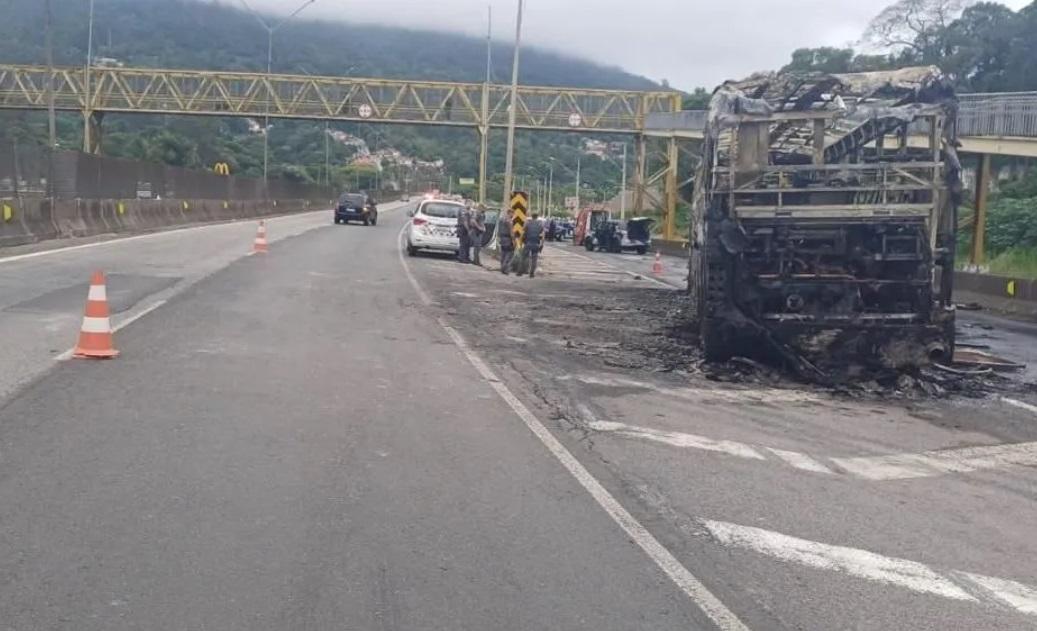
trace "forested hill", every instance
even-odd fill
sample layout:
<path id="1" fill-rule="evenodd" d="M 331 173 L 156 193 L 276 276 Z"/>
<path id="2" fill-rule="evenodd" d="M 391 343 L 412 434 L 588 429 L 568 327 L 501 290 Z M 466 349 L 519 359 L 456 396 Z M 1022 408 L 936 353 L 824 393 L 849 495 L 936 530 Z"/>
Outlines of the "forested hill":
<path id="1" fill-rule="evenodd" d="M 240 70 L 265 70 L 267 43 L 266 31 L 235 3 L 194 0 L 98 0 L 95 5 L 95 55 L 116 58 L 132 66 Z M 482 81 L 485 74 L 485 40 L 457 34 L 335 22 L 305 20 L 305 13 L 286 25 L 275 36 L 273 69 L 280 72 L 467 81 Z M 524 84 L 569 85 L 584 87 L 647 89 L 659 87 L 650 80 L 613 68 L 538 48 L 523 49 L 521 80 Z M 43 44 L 43 4 L 41 0 L 0 0 L 5 22 L 5 36 L 0 39 L 0 59 L 8 62 L 39 63 L 45 59 Z M 78 65 L 84 62 L 87 39 L 87 2 L 83 0 L 54 0 L 56 63 Z M 493 49 L 493 75 L 502 83 L 510 79 L 511 47 L 504 41 Z"/>

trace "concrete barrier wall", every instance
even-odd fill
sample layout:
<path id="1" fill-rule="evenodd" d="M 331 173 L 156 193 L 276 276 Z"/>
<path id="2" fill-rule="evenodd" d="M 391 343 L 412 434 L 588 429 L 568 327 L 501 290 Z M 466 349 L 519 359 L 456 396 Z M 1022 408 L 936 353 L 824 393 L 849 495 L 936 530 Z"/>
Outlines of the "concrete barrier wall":
<path id="1" fill-rule="evenodd" d="M 955 299 L 960 303 L 977 303 L 985 308 L 1030 319 L 1037 319 L 1037 280 L 964 272 L 957 272 L 955 276 Z"/>
<path id="2" fill-rule="evenodd" d="M 19 245 L 52 239 L 126 233 L 139 233 L 192 224 L 252 218 L 276 214 L 290 214 L 323 208 L 324 204 L 301 199 L 228 201 L 206 199 L 136 200 L 101 200 L 34 198 L 0 199 L 0 247 Z"/>

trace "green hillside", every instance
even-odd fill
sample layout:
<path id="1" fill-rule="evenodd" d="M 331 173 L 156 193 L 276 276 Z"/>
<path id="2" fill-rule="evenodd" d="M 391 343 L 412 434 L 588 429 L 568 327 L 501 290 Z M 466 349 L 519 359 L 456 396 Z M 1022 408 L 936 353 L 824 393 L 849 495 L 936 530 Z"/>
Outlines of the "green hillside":
<path id="1" fill-rule="evenodd" d="M 115 58 L 129 66 L 244 70 L 265 70 L 267 36 L 254 18 L 231 3 L 191 0 L 96 0 L 95 56 Z M 274 72 L 471 81 L 481 81 L 485 73 L 485 41 L 463 35 L 376 26 L 300 19 L 288 24 L 275 35 Z M 246 121 L 239 119 L 126 116 L 107 116 L 103 150 L 108 154 L 202 168 L 218 159 L 230 161 L 238 173 L 260 175 L 262 166 L 262 138 L 249 134 Z M 374 148 L 390 146 L 425 160 L 443 158 L 454 175 L 471 177 L 477 174 L 477 134 L 472 130 L 340 124 L 333 127 L 361 136 Z M 637 89 L 658 89 L 654 82 L 624 71 L 533 47 L 523 51 L 521 82 L 528 84 Z M 279 121 L 270 132 L 272 173 L 302 179 L 319 179 L 324 162 L 323 123 Z M 6 38 L 0 38 L 0 60 L 18 63 L 42 63 L 45 57 L 41 0 L 0 0 L 0 8 L 7 19 Z M 55 63 L 63 65 L 82 65 L 86 56 L 88 2 L 81 0 L 54 0 Z M 547 172 L 549 158 L 574 167 L 580 139 L 576 135 L 519 133 L 519 163 Z M 40 113 L 6 113 L 0 138 L 17 137 L 21 143 L 43 143 L 45 138 L 45 120 Z M 585 180 L 599 188 L 618 185 L 618 167 L 590 156 L 584 166 Z M 493 79 L 504 82 L 510 77 L 511 47 L 503 42 L 493 48 Z M 75 147 L 81 143 L 80 121 L 77 116 L 63 115 L 58 129 L 62 146 Z M 503 134 L 495 134 L 491 143 L 491 173 L 504 171 Z M 345 147 L 334 147 L 334 164 L 341 165 L 351 155 Z M 573 176 L 560 167 L 555 175 L 559 183 Z"/>

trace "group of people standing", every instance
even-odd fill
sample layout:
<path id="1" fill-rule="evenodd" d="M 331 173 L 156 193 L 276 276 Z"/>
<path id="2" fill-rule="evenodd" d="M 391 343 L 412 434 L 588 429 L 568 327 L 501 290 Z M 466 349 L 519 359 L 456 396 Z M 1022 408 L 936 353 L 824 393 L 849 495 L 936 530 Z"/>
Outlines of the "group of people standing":
<path id="1" fill-rule="evenodd" d="M 522 256 L 528 260 L 528 273 L 530 278 L 534 277 L 544 242 L 544 225 L 537 212 L 534 212 L 523 228 L 523 242 Z M 497 227 L 501 258 L 501 272 L 506 275 L 510 273 L 516 250 L 516 245 L 514 237 L 514 211 L 509 209 L 502 214 Z"/>
<path id="2" fill-rule="evenodd" d="M 462 263 L 481 265 L 481 253 L 486 231 L 486 216 L 485 207 L 481 204 L 474 207 L 467 206 L 459 212 L 457 220 L 457 232 L 459 240 L 458 260 Z M 523 228 L 521 255 L 528 260 L 528 276 L 534 278 L 544 242 L 545 226 L 538 213 L 534 212 Z M 516 252 L 516 244 L 514 232 L 514 212 L 510 208 L 500 214 L 496 229 L 500 253 L 501 272 L 506 275 L 511 273 Z"/>

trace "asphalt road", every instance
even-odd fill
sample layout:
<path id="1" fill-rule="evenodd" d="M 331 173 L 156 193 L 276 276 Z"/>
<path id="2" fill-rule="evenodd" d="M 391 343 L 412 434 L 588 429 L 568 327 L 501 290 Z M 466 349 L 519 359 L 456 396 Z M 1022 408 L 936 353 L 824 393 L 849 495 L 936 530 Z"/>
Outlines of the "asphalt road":
<path id="1" fill-rule="evenodd" d="M 515 278 L 435 256 L 403 257 L 398 239 L 405 215 L 387 209 L 379 227 L 332 226 L 328 211 L 272 221 L 270 254 L 247 257 L 254 223 L 214 226 L 0 262 L 0 337 L 6 345 L 0 364 L 0 629 L 340 630 L 799 629 L 1031 629 L 1037 625 L 1037 473 L 1037 413 L 999 399 L 852 399 L 782 383 L 719 383 L 695 366 L 692 349 L 668 319 L 681 303 L 674 289 L 649 277 L 651 258 L 614 260 L 551 248 L 537 279 Z M 108 270 L 120 358 L 105 362 L 54 359 L 74 341 L 90 271 Z"/>
<path id="2" fill-rule="evenodd" d="M 148 630 L 373 629 L 709 629 L 706 618 L 643 553 L 529 432 L 436 323 L 402 272 L 396 240 L 402 214 L 386 215 L 378 228 L 332 226 L 326 214 L 299 219 L 298 236 L 275 241 L 268 255 L 239 258 L 199 280 L 117 334 L 121 358 L 108 362 L 62 361 L 7 398 L 0 415 L 0 629 Z M 153 275 L 119 261 L 143 263 L 181 244 L 181 278 L 200 274 L 201 252 L 240 251 L 238 228 L 218 228 L 34 258 L 32 272 L 46 278 L 70 265 L 92 269 L 102 251 L 112 272 Z M 36 297 L 24 287 L 17 303 L 51 304 L 52 287 L 40 282 Z"/>

